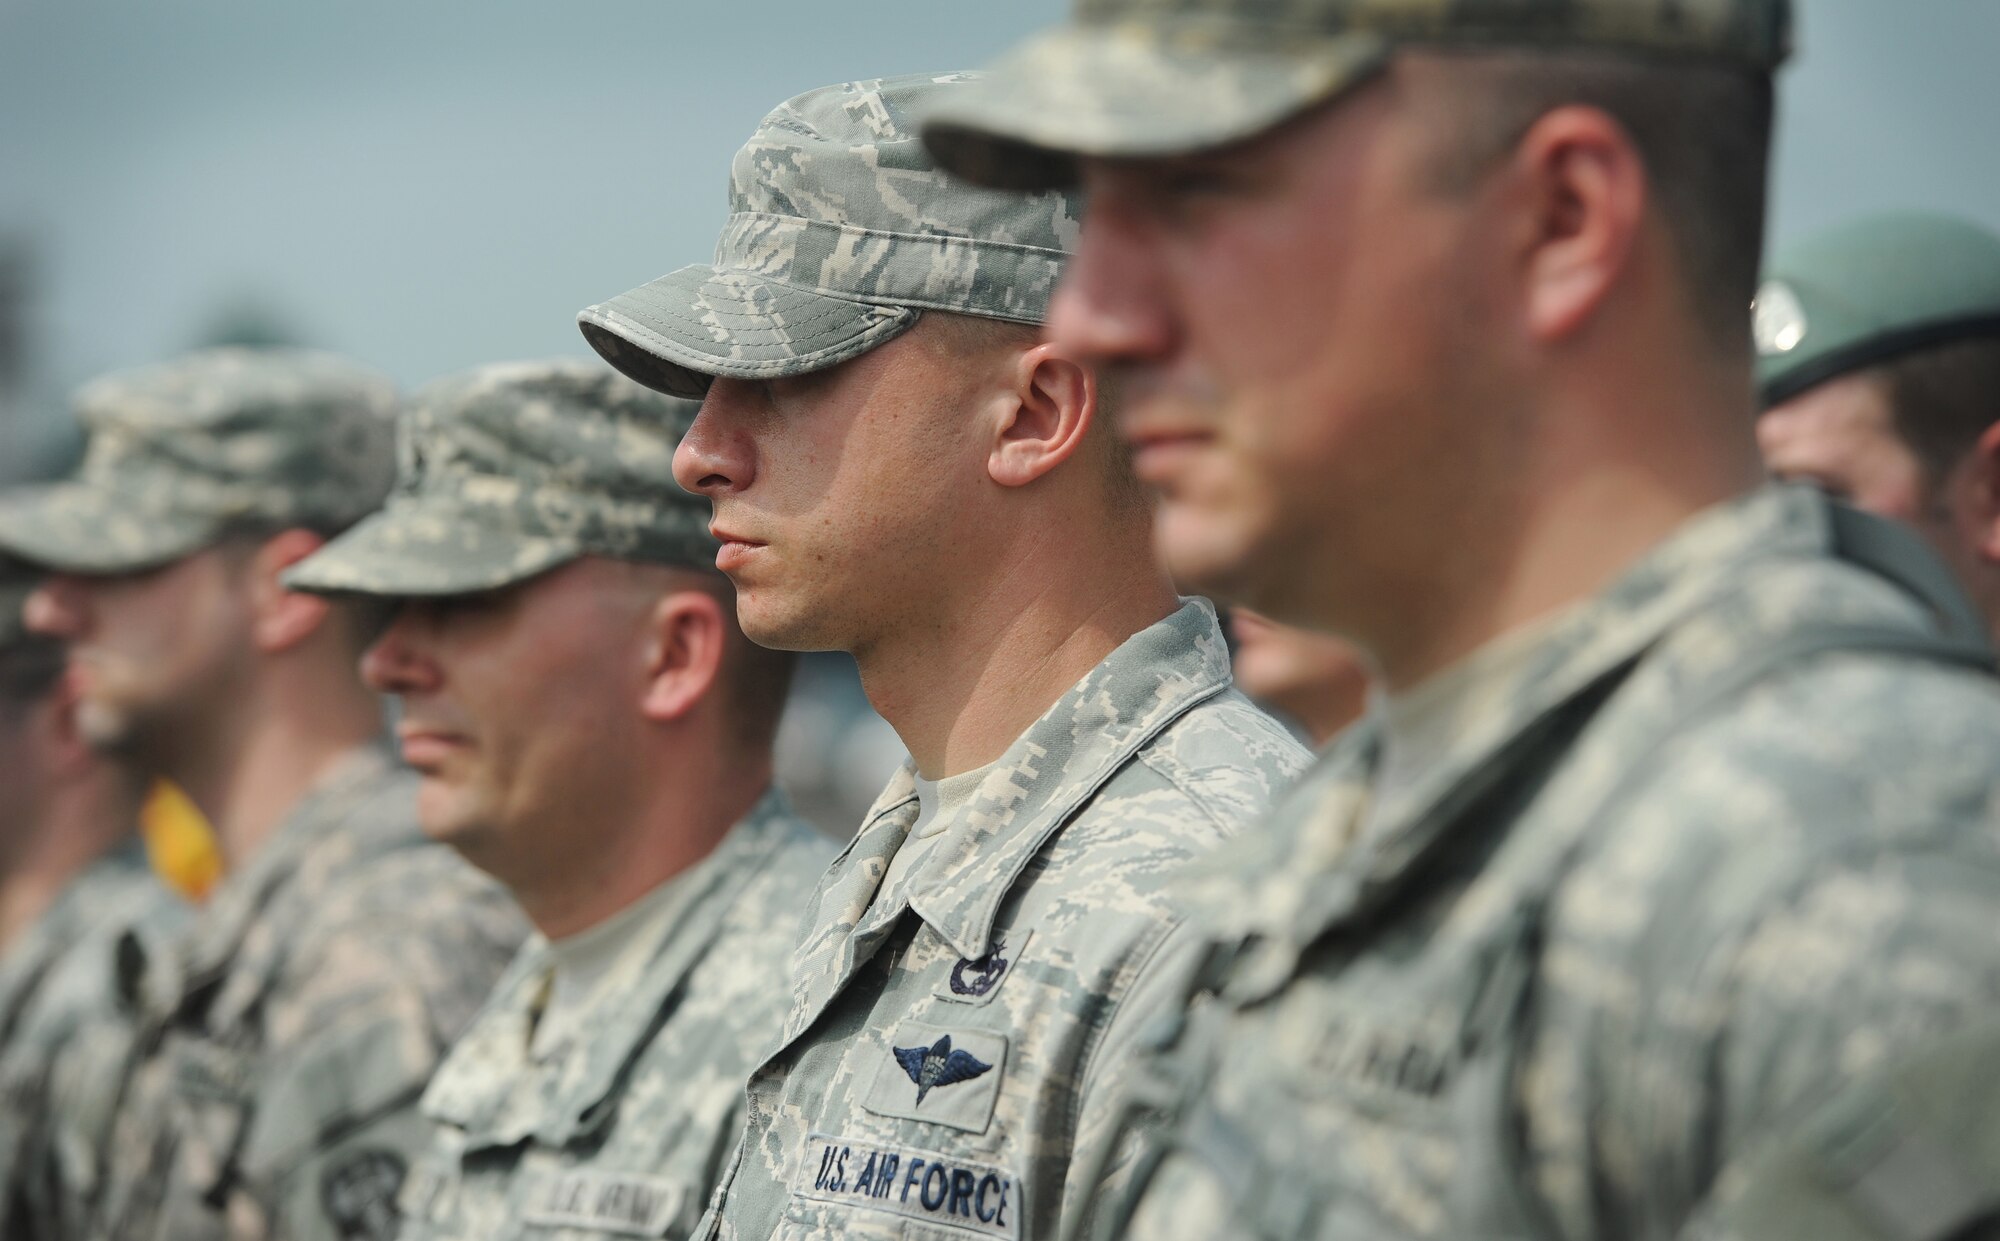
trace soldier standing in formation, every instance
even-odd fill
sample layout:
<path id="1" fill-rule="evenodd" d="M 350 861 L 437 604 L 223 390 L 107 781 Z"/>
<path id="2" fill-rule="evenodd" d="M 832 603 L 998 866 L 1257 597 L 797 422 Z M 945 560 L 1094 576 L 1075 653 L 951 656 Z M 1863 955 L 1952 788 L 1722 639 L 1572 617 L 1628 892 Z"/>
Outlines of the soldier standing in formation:
<path id="1" fill-rule="evenodd" d="M 379 748 L 380 708 L 354 670 L 368 622 L 362 610 L 283 590 L 279 574 L 380 503 L 393 476 L 393 394 L 384 381 L 332 357 L 290 351 L 215 350 L 96 382 L 77 401 L 91 439 L 77 479 L 12 495 L 0 507 L 0 545 L 49 572 L 24 608 L 29 626 L 68 643 L 83 730 L 92 743 L 184 787 L 214 825 L 230 873 L 171 953 L 130 950 L 131 1001 L 141 1006 L 140 1050 L 123 1083 L 90 1231 L 120 1241 L 229 1235 L 348 1238 L 392 1235 L 394 1195 L 412 1153 L 430 1144 L 415 1102 L 443 1052 L 490 989 L 523 931 L 507 895 L 448 851 L 425 843 L 415 824 L 415 783 Z"/>
<path id="2" fill-rule="evenodd" d="M 538 929 L 439 1071 L 423 1100 L 438 1137 L 402 1192 L 404 1240 L 504 1236 L 513 1225 L 571 1235 L 689 1236 L 742 1128 L 743 1078 L 777 1035 L 790 995 L 781 985 L 801 908 L 833 850 L 771 788 L 772 750 L 793 659 L 744 640 L 706 528 L 708 504 L 663 480 L 695 405 L 646 390 L 592 362 L 490 366 L 425 388 L 405 415 L 402 482 L 388 507 L 292 570 L 292 588 L 369 595 L 397 608 L 361 664 L 371 686 L 400 699 L 404 753 L 423 778 L 418 804 L 424 829 L 506 884 Z"/>
<path id="3" fill-rule="evenodd" d="M 1132 1043 L 1190 942 L 1163 889 L 1168 875 L 1262 813 L 1307 757 L 1278 724 L 1231 690 L 1225 644 L 1207 603 L 1178 600 L 1149 551 L 1149 512 L 1110 431 L 1108 393 L 1067 348 L 1040 343 L 1038 326 L 1074 235 L 1078 202 L 1064 194 L 1007 195 L 952 184 L 916 143 L 915 115 L 968 83 L 945 75 L 843 84 L 801 95 L 771 113 L 734 161 L 730 216 L 713 265 L 685 268 L 581 314 L 586 336 L 618 367 L 645 384 L 707 399 L 674 460 L 680 484 L 709 497 L 744 632 L 766 646 L 852 651 L 869 697 L 911 752 L 809 904 L 781 1044 L 749 1077 L 748 1127 L 717 1189 L 710 1231 L 726 1237 L 927 1235 L 938 1226 L 995 1237 L 1049 1237 L 1088 1200 L 1083 1157 L 1104 1138 Z"/>
<path id="4" fill-rule="evenodd" d="M 62 643 L 25 631 L 21 610 L 36 577 L 26 567 L 0 556 L 0 775 L 4 775 L 6 804 L 0 815 L 0 1237 L 37 1238 L 76 1234 L 75 1204 L 86 1199 L 115 1095 L 116 1077 L 100 1071 L 125 1059 L 137 1027 L 118 993 L 114 948 L 128 934 L 158 948 L 186 921 L 186 906 L 154 877 L 135 831 L 144 781 L 114 756 L 100 753 L 80 735 L 74 687 L 66 678 Z"/>
<path id="5" fill-rule="evenodd" d="M 1188 1021 L 1160 1031 L 1147 1103 L 1174 1118 L 1128 1217 L 1131 1236 L 1371 1237 L 1948 1236 L 1994 1208 L 1992 1022 L 2000 986 L 2000 841 L 1994 815 L 2000 712 L 1981 622 L 1912 535 L 1796 487 L 1763 487 L 1751 427 L 1750 303 L 1757 281 L 1774 68 L 1790 45 L 1783 0 L 1672 4 L 1640 0 L 1296 0 L 1084 0 L 1073 23 L 1032 42 L 983 89 L 942 102 L 925 133 L 941 163 L 987 182 L 1025 189 L 1080 180 L 1091 208 L 1048 326 L 1052 342 L 1116 373 L 1138 473 L 1161 491 L 1160 546 L 1176 576 L 1288 620 L 1351 635 L 1378 663 L 1388 698 L 1197 891 L 1215 948 Z"/>
<path id="6" fill-rule="evenodd" d="M 1754 319 L 1762 415 L 1756 427 L 1767 464 L 1777 476 L 1811 481 L 1862 509 L 1906 522 L 1919 531 L 1943 559 L 1995 632 L 2000 632 L 2000 237 L 1967 222 L 1928 214 L 1901 212 L 1862 219 L 1808 238 L 1776 257 L 1759 292 Z"/>

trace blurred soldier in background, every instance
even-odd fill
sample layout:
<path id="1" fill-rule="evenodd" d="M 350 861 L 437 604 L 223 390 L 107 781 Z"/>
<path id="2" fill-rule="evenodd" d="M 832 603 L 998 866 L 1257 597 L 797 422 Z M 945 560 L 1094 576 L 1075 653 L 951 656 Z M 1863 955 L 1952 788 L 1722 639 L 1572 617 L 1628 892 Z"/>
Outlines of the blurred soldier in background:
<path id="1" fill-rule="evenodd" d="M 445 1047 L 490 988 L 523 931 L 512 900 L 449 851 L 424 842 L 415 822 L 415 782 L 379 748 L 380 708 L 354 671 L 370 622 L 363 609 L 283 590 L 279 574 L 383 501 L 393 473 L 393 395 L 385 382 L 336 358 L 292 351 L 217 350 L 97 381 L 78 396 L 89 448 L 75 480 L 10 496 L 0 507 L 0 545 L 50 570 L 25 608 L 29 626 L 67 642 L 84 736 L 137 768 L 176 780 L 214 825 L 229 874 L 172 954 L 128 951 L 147 1026 L 116 1117 L 92 1231 L 122 1241 L 220 1236 L 387 1237 L 394 1228 L 392 1202 L 412 1152 L 428 1144 L 415 1102 Z"/>
<path id="2" fill-rule="evenodd" d="M 706 502 L 670 482 L 672 454 L 696 407 L 635 385 L 594 362 L 493 365 L 431 385 L 406 414 L 403 481 L 386 509 L 299 565 L 286 579 L 293 588 L 374 595 L 398 610 L 361 665 L 369 684 L 400 699 L 404 755 L 423 777 L 418 803 L 424 828 L 510 887 L 538 929 L 429 1087 L 422 1107 L 437 1136 L 403 1193 L 403 1239 L 509 1236 L 518 1228 L 685 1238 L 691 1233 L 742 1129 L 743 1080 L 777 1035 L 790 999 L 784 980 L 799 913 L 833 851 L 771 787 L 772 748 L 794 657 L 757 648 L 740 634 L 729 584 L 714 568 Z"/>
<path id="3" fill-rule="evenodd" d="M 1164 876 L 1259 815 L 1304 763 L 1303 750 L 1231 688 L 1224 642 L 1208 604 L 1179 601 L 1151 554 L 1148 502 L 1125 468 L 1094 375 L 1067 350 L 1038 343 L 1038 325 L 1074 234 L 1077 202 L 1062 194 L 1006 195 L 954 186 L 929 164 L 916 140 L 913 112 L 966 80 L 946 75 L 844 84 L 807 93 L 774 110 L 734 161 L 730 217 L 713 266 L 688 267 L 582 313 L 585 335 L 616 365 L 646 384 L 707 400 L 674 461 L 681 485 L 708 495 L 745 633 L 770 647 L 852 651 L 869 697 L 911 753 L 809 905 L 782 1045 L 750 1077 L 747 1134 L 716 1198 L 723 1236 L 972 1234 L 1048 1237 L 1083 1199 L 1071 1156 L 1105 1131 L 1131 1042 L 1186 943 L 1181 916 L 1163 899 Z"/>
<path id="4" fill-rule="evenodd" d="M 1366 711 L 1370 676 L 1361 652 L 1342 637 L 1277 623 L 1247 608 L 1230 608 L 1227 619 L 1232 652 L 1232 668 L 1237 686 L 1256 702 L 1293 724 L 1315 748 L 1323 746 Z"/>
<path id="5" fill-rule="evenodd" d="M 2000 630 L 2000 237 L 1969 223 L 1928 214 L 1894 213 L 1862 219 L 1800 242 L 1771 263 L 1757 300 L 1754 324 L 1759 354 L 1758 377 L 1765 410 L 1757 429 L 1767 463 L 1777 476 L 1812 481 L 1861 508 L 1911 523 L 1940 554 L 1995 630 Z"/>
<path id="6" fill-rule="evenodd" d="M 1082 180 L 1090 216 L 1048 322 L 1053 346 L 1114 366 L 1137 473 L 1161 490 L 1160 544 L 1177 579 L 1358 641 L 1385 678 L 1383 707 L 1335 746 L 1267 830 L 1246 836 L 1202 890 L 1216 946 L 1189 1021 L 1160 1029 L 1155 1079 L 1134 1104 L 1179 1118 L 1129 1224 L 1138 1237 L 1950 1237 L 2000 1199 L 2000 1087 L 1990 1066 L 2000 985 L 1999 707 L 1983 625 L 1916 537 L 1801 487 L 1764 487 L 1751 425 L 1750 303 L 1758 278 L 1774 68 L 1790 44 L 1784 0 L 1082 0 L 1074 22 L 1031 43 L 985 88 L 944 103 L 926 134 L 946 165 L 1016 188 Z"/>
<path id="7" fill-rule="evenodd" d="M 116 1076 L 94 1071 L 128 1053 L 136 1024 L 117 992 L 115 945 L 127 934 L 157 947 L 182 923 L 186 909 L 151 873 L 134 832 L 144 780 L 113 757 L 96 752 L 79 734 L 75 689 L 64 677 L 64 651 L 58 640 L 27 633 L 20 616 L 34 577 L 25 566 L 0 556 L 0 785 L 7 801 L 0 813 L 0 1236 L 25 1239 L 74 1235 L 80 1221 L 65 1212 L 86 1197 L 117 1088 Z"/>

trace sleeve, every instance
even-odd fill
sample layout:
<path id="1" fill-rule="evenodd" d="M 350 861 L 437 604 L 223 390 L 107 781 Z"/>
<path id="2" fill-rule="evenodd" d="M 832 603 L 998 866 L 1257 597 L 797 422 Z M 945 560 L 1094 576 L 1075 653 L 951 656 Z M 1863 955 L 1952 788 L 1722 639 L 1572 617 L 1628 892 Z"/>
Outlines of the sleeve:
<path id="1" fill-rule="evenodd" d="M 1075 1140 L 1065 1191 L 1061 1233 L 1064 1238 L 1090 1237 L 1101 1231 L 1101 1216 L 1124 1205 L 1134 1188 L 1133 1180 L 1172 1117 L 1165 1106 L 1169 1095 L 1158 1051 L 1185 1016 L 1196 978 L 1208 959 L 1208 945 L 1188 924 L 1174 925 L 1153 941 L 1133 984 L 1112 1015 L 1086 1070 L 1079 1102 Z"/>
<path id="2" fill-rule="evenodd" d="M 394 1205 L 408 1171 L 432 1144 L 431 1126 L 417 1110 L 422 1092 L 443 1053 L 421 997 L 406 988 L 389 988 L 355 1003 L 342 1018 L 271 1060 L 260 1087 L 238 1162 L 254 1222 L 251 1232 L 294 1241 L 390 1241 L 400 1222 Z"/>
<path id="3" fill-rule="evenodd" d="M 1836 1150 L 1857 1161 L 1837 1192 L 1859 1232 L 1754 1231 L 1761 1236 L 1870 1236 L 1912 1241 L 1951 1237 L 2000 1196 L 2000 1105 L 1940 1111 L 1956 1090 L 1972 1090 L 1977 1074 L 1961 1048 L 1991 1046 L 1990 1022 L 2000 1017 L 2000 938 L 1992 928 L 2000 900 L 2000 863 L 1962 838 L 1955 845 L 1857 852 L 1777 895 L 1738 933 L 1699 950 L 1673 944 L 1633 971 L 1639 1000 L 1634 1043 L 1598 1039 L 1589 1052 L 1598 1086 L 1584 1113 L 1593 1132 L 1595 1177 L 1622 1235 L 1661 1237 L 1723 1218 L 1754 1219 L 1776 1191 L 1751 1192 L 1788 1168 L 1792 1174 Z M 1867 1144 L 1882 1141 L 1880 1170 L 1861 1175 Z M 1930 1180 L 1903 1181 L 1905 1172 L 1922 1166 Z"/>

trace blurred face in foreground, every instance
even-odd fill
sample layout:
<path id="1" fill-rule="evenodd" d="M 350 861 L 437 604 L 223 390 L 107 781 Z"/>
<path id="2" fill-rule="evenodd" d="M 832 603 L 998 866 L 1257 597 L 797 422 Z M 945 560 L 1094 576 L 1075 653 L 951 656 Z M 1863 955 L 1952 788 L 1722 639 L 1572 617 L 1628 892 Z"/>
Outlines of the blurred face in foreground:
<path id="1" fill-rule="evenodd" d="M 1176 581 L 1289 621 L 1328 624 L 1343 599 L 1437 566 L 1479 510 L 1479 491 L 1507 469 L 1505 386 L 1481 382 L 1494 331 L 1483 325 L 1503 275 L 1484 236 L 1482 192 L 1448 192 L 1437 171 L 1441 137 L 1421 81 L 1401 70 L 1257 138 L 1211 153 L 1149 161 L 1084 161 L 1089 204 L 1079 250 L 1053 303 L 1048 334 L 1117 374 L 1123 401 L 1119 421 L 1140 478 L 1159 492 L 1157 544 Z"/>
<path id="2" fill-rule="evenodd" d="M 418 811 L 425 831 L 514 888 L 540 874 L 564 872 L 567 859 L 589 853 L 595 829 L 629 803 L 628 791 L 646 764 L 646 725 L 640 705 L 647 689 L 647 640 L 660 595 L 658 580 L 639 567 L 587 556 L 518 584 L 476 595 L 406 600 L 362 659 L 362 675 L 372 689 L 401 698 L 402 714 L 397 731 L 404 759 L 422 776 Z"/>
<path id="3" fill-rule="evenodd" d="M 1248 609 L 1237 608 L 1229 613 L 1235 681 L 1244 694 L 1298 722 L 1316 746 L 1324 744 L 1361 715 L 1366 706 L 1369 672 L 1361 651 L 1342 638 L 1275 623 Z"/>
<path id="4" fill-rule="evenodd" d="M 210 548 L 144 572 L 107 576 L 52 573 L 28 599 L 25 615 L 29 627 L 67 642 L 71 677 L 78 696 L 79 731 L 98 749 L 144 757 L 168 751 L 179 737 L 198 731 L 190 725 L 227 709 L 231 698 L 244 692 L 254 654 L 254 612 L 243 558 L 224 548 Z"/>
<path id="5" fill-rule="evenodd" d="M 715 563 L 734 582 L 739 622 L 752 641 L 776 649 L 861 651 L 910 625 L 934 622 L 955 581 L 979 569 L 976 491 L 994 487 L 985 470 L 988 431 L 978 409 L 1009 396 L 999 348 L 967 356 L 954 348 L 972 329 L 929 315 L 906 333 L 853 360 L 804 376 L 764 381 L 717 378 L 675 458 L 675 479 L 713 501 L 712 532 L 724 543 Z"/>

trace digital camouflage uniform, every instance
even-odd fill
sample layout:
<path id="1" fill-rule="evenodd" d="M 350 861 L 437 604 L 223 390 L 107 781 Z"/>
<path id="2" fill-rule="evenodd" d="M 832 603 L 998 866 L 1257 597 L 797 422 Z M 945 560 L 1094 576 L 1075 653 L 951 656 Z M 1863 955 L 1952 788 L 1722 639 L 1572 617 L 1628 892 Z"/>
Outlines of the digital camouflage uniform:
<path id="1" fill-rule="evenodd" d="M 223 881 L 188 930 L 165 949 L 131 934 L 119 948 L 126 998 L 141 1025 L 134 1061 L 91 1066 L 121 1090 L 90 1213 L 92 1235 L 129 1241 L 222 1237 L 377 1238 L 394 1233 L 393 1195 L 425 1132 L 415 1104 L 444 1049 L 471 1016 L 526 930 L 510 897 L 447 850 L 424 841 L 415 823 L 415 779 L 372 745 L 351 751 L 324 773 L 259 850 Z M 96 381 L 79 393 L 77 409 L 91 436 L 76 478 L 0 499 L 0 547 L 53 569 L 85 574 L 134 573 L 194 553 L 230 532 L 344 526 L 380 504 L 393 475 L 393 392 L 383 380 L 333 357 L 297 351 L 221 349 Z"/>
<path id="2" fill-rule="evenodd" d="M 148 1018 L 143 1057 L 125 1089 L 107 1158 L 109 1185 L 96 1216 L 95 1235 L 111 1238 L 291 1237 L 380 1238 L 395 1235 L 394 1198 L 412 1159 L 429 1144 L 416 1102 L 441 1058 L 485 998 L 525 930 L 512 899 L 450 851 L 425 841 L 414 822 L 415 778 L 373 747 L 351 752 L 297 805 L 271 840 L 218 887 L 191 935 L 165 959 L 147 958 L 135 996 Z"/>
<path id="3" fill-rule="evenodd" d="M 802 905 L 832 849 L 772 791 L 711 855 L 680 877 L 693 901 L 665 924 L 642 960 L 607 979 L 603 1002 L 589 1014 L 589 1039 L 572 1039 L 544 1056 L 530 1054 L 535 1019 L 548 993 L 553 963 L 546 941 L 532 940 L 430 1086 L 423 1105 L 438 1137 L 405 1191 L 403 1240 L 524 1237 L 585 1241 L 610 1235 L 684 1237 L 690 1235 L 742 1129 L 744 1077 L 776 1036 L 789 994 L 781 982 Z"/>
<path id="4" fill-rule="evenodd" d="M 622 957 L 579 1027 L 590 1034 L 537 1050 L 532 1040 L 551 987 L 555 958 L 545 938 L 532 936 L 423 1097 L 434 1137 L 402 1194 L 404 1240 L 689 1235 L 742 1127 L 743 1079 L 777 1035 L 790 994 L 781 981 L 802 907 L 833 849 L 772 791 L 697 865 L 672 879 L 678 903 L 643 952 Z M 386 509 L 299 566 L 290 580 L 305 589 L 403 596 L 463 594 L 518 582 L 587 554 L 713 570 L 706 504 L 671 481 L 671 457 L 697 406 L 644 389 L 595 363 L 566 361 L 490 366 L 433 384 L 415 397 L 402 425 L 403 472 Z"/>
<path id="5" fill-rule="evenodd" d="M 1196 601 L 1126 641 L 1012 745 L 897 891 L 882 900 L 881 881 L 919 814 L 911 767 L 894 778 L 809 905 L 782 1047 L 750 1077 L 748 1133 L 715 1203 L 722 1237 L 1052 1237 L 1089 1188 L 1079 1173 L 1103 1147 L 1132 1042 L 1192 945 L 1179 911 L 1166 897 L 1169 877 L 1266 812 L 1308 757 L 1280 726 L 1232 689 L 1226 648 L 1209 605 Z"/>
<path id="6" fill-rule="evenodd" d="M 1380 802 L 1381 715 L 1336 742 L 1268 827 L 1220 854 L 1192 893 L 1212 946 L 1184 981 L 1189 1016 L 1154 1030 L 1128 1115 L 1166 1134 L 1097 1212 L 1105 1231 L 1135 1237 L 1944 1238 L 1993 1211 L 2000 1193 L 1999 942 L 1991 923 L 2000 901 L 2000 707 L 1979 622 L 1913 536 L 1802 490 L 1771 488 L 1699 515 L 1607 590 L 1552 620 L 1496 683 L 1461 701 L 1449 744 L 1412 788 Z M 1289 0 L 1083 0 L 1075 22 L 1028 45 L 983 93 L 941 106 L 926 133 L 941 162 L 993 184 L 1044 185 L 1074 176 L 1076 155 L 1141 158 L 1189 152 L 1258 133 L 1362 80 L 1402 42 L 1581 47 L 1768 72 L 1789 43 L 1783 0 Z"/>
<path id="7" fill-rule="evenodd" d="M 0 1194 L 0 1235 L 36 1238 L 78 1235 L 78 1206 L 90 1197 L 99 1174 L 97 1159 L 116 1101 L 118 1079 L 97 1070 L 127 1061 L 138 1026 L 119 989 L 117 946 L 126 937 L 157 946 L 165 944 L 184 925 L 189 911 L 151 872 L 142 848 L 135 839 L 96 861 L 69 883 L 58 899 L 0 959 Z"/>
<path id="8" fill-rule="evenodd" d="M 810 902 L 781 1047 L 750 1076 L 747 1134 L 715 1195 L 704 1237 L 1048 1237 L 1083 1201 L 1075 1156 L 1098 1147 L 1131 1037 L 1157 1007 L 1156 987 L 1190 946 L 1179 912 L 1165 898 L 1167 876 L 1262 814 L 1307 758 L 1281 727 L 1232 690 L 1227 653 L 1211 608 L 1195 601 L 1126 641 L 1017 740 L 894 888 L 882 883 L 920 814 L 911 767 L 896 776 Z M 692 395 L 716 375 L 756 379 L 817 371 L 857 356 L 912 326 L 926 309 L 1038 324 L 1076 231 L 1077 202 L 1067 194 L 1003 194 L 957 186 L 938 174 L 915 139 L 915 115 L 971 83 L 963 74 L 834 85 L 791 100 L 768 116 L 733 165 L 730 216 L 712 265 L 685 268 L 581 314 L 585 334 L 605 357 L 640 381 Z"/>

